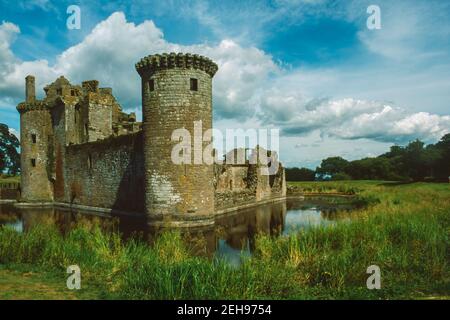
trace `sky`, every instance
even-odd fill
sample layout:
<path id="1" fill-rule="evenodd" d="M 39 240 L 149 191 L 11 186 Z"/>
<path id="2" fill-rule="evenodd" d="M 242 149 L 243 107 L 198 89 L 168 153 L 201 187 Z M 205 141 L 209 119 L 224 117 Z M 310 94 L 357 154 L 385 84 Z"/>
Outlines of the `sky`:
<path id="1" fill-rule="evenodd" d="M 98 79 L 101 86 L 110 87 L 125 111 L 141 114 L 140 78 L 133 66 L 139 59 L 149 54 L 167 52 L 191 52 L 208 56 L 218 64 L 219 70 L 213 80 L 214 127 L 218 129 L 278 129 L 280 133 L 280 158 L 286 167 L 299 166 L 314 168 L 326 157 L 341 156 L 350 160 L 382 154 L 393 144 L 403 145 L 417 138 L 433 144 L 450 130 L 450 1 L 432 0 L 355 0 L 189 1 L 54 1 L 46 0 L 24 1 L 0 1 L 0 122 L 5 123 L 15 132 L 19 131 L 19 115 L 15 108 L 24 98 L 24 77 L 30 73 L 36 76 L 38 98 L 42 98 L 44 86 L 63 74 L 74 84 L 91 79 Z M 366 20 L 372 15 L 366 11 L 371 4 L 380 7 L 381 29 L 368 29 Z M 66 10 L 72 4 L 80 7 L 80 29 L 68 29 L 66 22 L 70 15 Z"/>

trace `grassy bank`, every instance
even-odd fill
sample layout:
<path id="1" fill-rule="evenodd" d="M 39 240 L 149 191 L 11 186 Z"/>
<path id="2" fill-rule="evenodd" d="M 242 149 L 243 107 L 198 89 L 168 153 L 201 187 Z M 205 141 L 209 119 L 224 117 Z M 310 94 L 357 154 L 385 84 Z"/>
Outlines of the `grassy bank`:
<path id="1" fill-rule="evenodd" d="M 17 300 L 42 300 L 65 299 L 71 300 L 96 298 L 98 294 L 86 291 L 68 291 L 65 282 L 61 281 L 61 277 L 56 274 L 46 273 L 30 270 L 29 266 L 23 266 L 19 265 L 15 266 L 15 270 L 11 270 L 0 267 L 0 300 L 8 300 L 12 299 Z"/>
<path id="2" fill-rule="evenodd" d="M 117 234 L 104 234 L 96 226 L 81 226 L 63 236 L 53 226 L 38 226 L 26 234 L 20 234 L 9 228 L 0 228 L 0 263 L 4 270 L 32 270 L 41 274 L 43 278 L 52 276 L 65 284 L 67 266 L 75 264 L 80 266 L 82 273 L 82 287 L 79 298 L 176 299 L 249 299 L 268 298 L 295 299 L 342 298 L 383 299 L 440 297 L 450 295 L 449 247 L 450 215 L 450 184 L 399 184 L 375 182 L 325 182 L 321 183 L 294 183 L 303 188 L 310 188 L 311 192 L 342 188 L 343 183 L 361 196 L 380 200 L 360 212 L 354 221 L 330 227 L 304 230 L 295 235 L 276 239 L 260 236 L 257 241 L 257 251 L 238 268 L 234 268 L 221 261 L 191 256 L 177 233 L 168 233 L 159 238 L 152 248 L 139 241 L 123 242 Z M 382 290 L 370 290 L 366 289 L 367 267 L 374 264 L 380 266 Z"/>
<path id="3" fill-rule="evenodd" d="M 20 182 L 20 176 L 10 176 L 4 175 L 6 176 L 0 175 L 0 183 L 16 183 Z"/>

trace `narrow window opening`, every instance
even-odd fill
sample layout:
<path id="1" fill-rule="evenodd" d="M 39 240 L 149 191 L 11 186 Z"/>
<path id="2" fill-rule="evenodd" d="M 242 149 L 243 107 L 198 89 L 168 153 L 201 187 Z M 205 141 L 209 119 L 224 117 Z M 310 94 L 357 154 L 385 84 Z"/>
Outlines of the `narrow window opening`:
<path id="1" fill-rule="evenodd" d="M 187 176 L 187 164 L 184 164 L 184 176 Z"/>
<path id="2" fill-rule="evenodd" d="M 191 78 L 190 81 L 190 90 L 194 91 L 198 91 L 198 80 L 194 78 Z"/>
<path id="3" fill-rule="evenodd" d="M 92 168 L 92 157 L 90 153 L 88 156 L 88 169 L 91 170 Z"/>
<path id="4" fill-rule="evenodd" d="M 31 162 L 32 167 L 36 167 L 36 159 L 33 158 L 32 157 Z"/>
<path id="5" fill-rule="evenodd" d="M 72 89 L 71 92 L 71 96 L 75 96 L 75 90 Z"/>
<path id="6" fill-rule="evenodd" d="M 85 127 L 85 134 L 87 137 L 88 133 L 88 125 L 86 122 Z"/>
<path id="7" fill-rule="evenodd" d="M 75 108 L 75 110 L 74 123 L 77 124 L 79 120 L 80 116 L 80 107 L 78 104 Z"/>
<path id="8" fill-rule="evenodd" d="M 155 90 L 155 86 L 154 79 L 150 79 L 149 82 L 149 88 L 150 92 L 153 92 Z"/>
<path id="9" fill-rule="evenodd" d="M 57 95 L 62 95 L 62 89 L 60 88 L 61 89 L 57 89 Z"/>
<path id="10" fill-rule="evenodd" d="M 32 143 L 35 144 L 37 140 L 36 134 L 31 134 Z"/>

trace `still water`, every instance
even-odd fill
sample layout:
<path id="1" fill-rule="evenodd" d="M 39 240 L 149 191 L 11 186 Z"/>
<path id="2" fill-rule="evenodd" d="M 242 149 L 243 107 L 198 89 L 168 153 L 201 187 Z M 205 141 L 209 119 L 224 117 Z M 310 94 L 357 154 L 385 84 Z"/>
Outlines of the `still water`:
<path id="1" fill-rule="evenodd" d="M 236 211 L 217 218 L 214 227 L 192 230 L 186 235 L 186 239 L 197 254 L 220 257 L 232 264 L 239 264 L 242 256 L 249 256 L 255 248 L 255 239 L 258 234 L 266 234 L 274 237 L 285 236 L 305 228 L 334 225 L 340 221 L 348 221 L 355 206 L 351 204 L 351 199 L 335 197 L 313 197 L 305 199 L 293 198 L 278 202 Z M 97 216 L 87 212 L 53 208 L 18 208 L 11 204 L 0 204 L 0 225 L 6 225 L 10 226 L 19 232 L 25 232 L 37 224 L 55 224 L 64 233 L 80 223 L 98 223 L 105 231 L 118 230 L 124 239 L 139 234 L 149 239 L 154 232 L 145 229 L 145 221 L 140 218 L 132 217 L 113 217 Z"/>

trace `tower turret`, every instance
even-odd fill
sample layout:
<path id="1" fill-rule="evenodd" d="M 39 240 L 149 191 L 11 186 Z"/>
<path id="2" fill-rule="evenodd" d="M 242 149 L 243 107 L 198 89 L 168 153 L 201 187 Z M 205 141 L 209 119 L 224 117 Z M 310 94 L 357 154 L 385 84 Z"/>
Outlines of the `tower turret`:
<path id="1" fill-rule="evenodd" d="M 144 142 L 145 188 L 145 206 L 149 224 L 157 224 L 161 220 L 172 221 L 176 225 L 183 225 L 182 221 L 188 221 L 187 224 L 202 224 L 213 216 L 214 210 L 213 166 L 200 159 L 200 163 L 194 163 L 194 152 L 201 151 L 191 148 L 191 163 L 175 164 L 172 158 L 172 150 L 180 142 L 172 140 L 172 135 L 176 129 L 187 129 L 190 134 L 190 145 L 194 147 L 194 123 L 201 124 L 203 132 L 212 128 L 212 78 L 218 69 L 217 65 L 208 58 L 196 55 L 171 53 L 151 55 L 140 60 L 135 66 L 142 79 L 143 128 Z M 210 142 L 201 142 L 202 150 Z"/>
<path id="2" fill-rule="evenodd" d="M 26 76 L 26 101 L 19 104 L 17 108 L 20 114 L 20 132 L 21 154 L 21 195 L 22 201 L 31 202 L 45 202 L 53 200 L 53 188 L 49 178 L 50 165 L 48 156 L 51 151 L 52 139 L 52 127 L 51 116 L 47 106 L 44 102 L 35 99 L 34 76 Z"/>
<path id="3" fill-rule="evenodd" d="M 24 79 L 26 80 L 25 93 L 26 97 L 26 101 L 27 103 L 31 103 L 35 101 L 35 77 L 31 75 L 29 75 Z"/>

